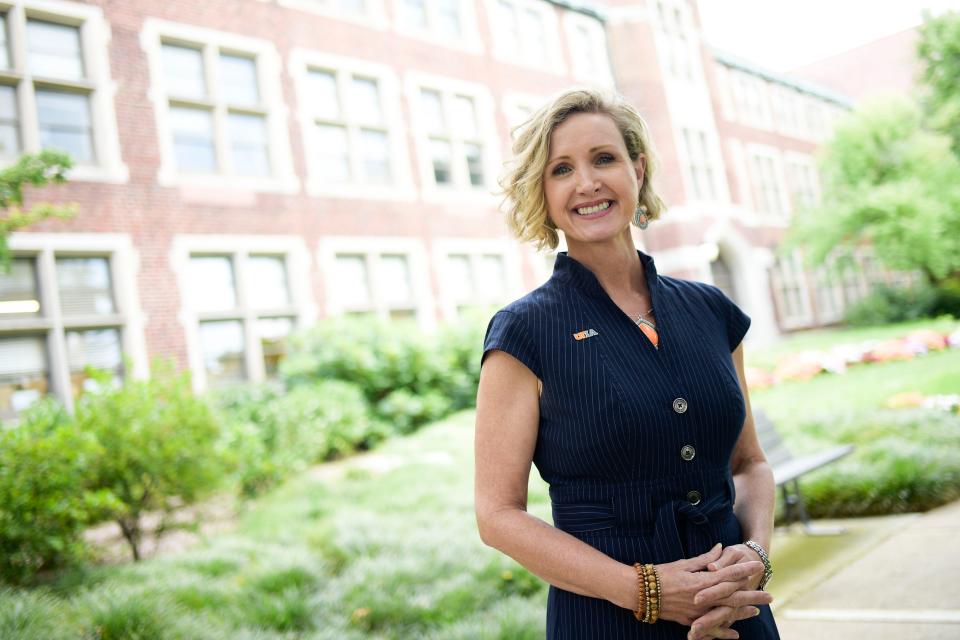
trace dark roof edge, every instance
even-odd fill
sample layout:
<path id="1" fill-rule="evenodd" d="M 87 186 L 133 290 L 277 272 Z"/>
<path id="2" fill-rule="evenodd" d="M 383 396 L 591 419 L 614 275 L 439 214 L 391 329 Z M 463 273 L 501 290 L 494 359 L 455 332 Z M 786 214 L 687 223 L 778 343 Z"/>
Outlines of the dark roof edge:
<path id="1" fill-rule="evenodd" d="M 605 12 L 593 3 L 588 0 L 545 0 L 549 3 L 567 9 L 581 13 L 594 18 L 602 22 L 606 23 L 606 16 Z"/>
<path id="2" fill-rule="evenodd" d="M 712 57 L 720 63 L 762 77 L 767 80 L 778 83 L 835 103 L 846 108 L 851 108 L 855 105 L 852 99 L 844 95 L 821 86 L 810 83 L 782 74 L 765 69 L 751 62 L 733 55 L 711 48 Z"/>

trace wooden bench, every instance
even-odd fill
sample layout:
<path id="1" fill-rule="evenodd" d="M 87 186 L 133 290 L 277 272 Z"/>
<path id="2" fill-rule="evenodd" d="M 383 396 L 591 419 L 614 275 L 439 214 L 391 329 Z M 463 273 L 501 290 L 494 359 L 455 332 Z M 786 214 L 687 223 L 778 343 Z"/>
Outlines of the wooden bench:
<path id="1" fill-rule="evenodd" d="M 775 484 L 781 491 L 784 504 L 784 523 L 789 526 L 793 521 L 800 521 L 809 535 L 825 535 L 843 533 L 843 528 L 830 529 L 813 526 L 808 515 L 799 487 L 799 477 L 849 455 L 854 449 L 853 445 L 838 446 L 813 454 L 796 457 L 787 447 L 773 423 L 763 411 L 757 408 L 753 409 L 754 422 L 760 443 L 773 470 Z"/>

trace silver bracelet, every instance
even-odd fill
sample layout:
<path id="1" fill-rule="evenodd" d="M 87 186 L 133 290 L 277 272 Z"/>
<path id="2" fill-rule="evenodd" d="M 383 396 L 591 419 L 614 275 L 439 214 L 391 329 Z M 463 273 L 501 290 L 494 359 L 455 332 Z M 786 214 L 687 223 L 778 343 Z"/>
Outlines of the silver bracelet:
<path id="1" fill-rule="evenodd" d="M 759 555 L 764 567 L 764 572 L 758 587 L 759 590 L 763 590 L 772 578 L 773 574 L 772 566 L 768 554 L 762 545 L 752 540 L 748 540 L 743 543 L 753 550 Z"/>

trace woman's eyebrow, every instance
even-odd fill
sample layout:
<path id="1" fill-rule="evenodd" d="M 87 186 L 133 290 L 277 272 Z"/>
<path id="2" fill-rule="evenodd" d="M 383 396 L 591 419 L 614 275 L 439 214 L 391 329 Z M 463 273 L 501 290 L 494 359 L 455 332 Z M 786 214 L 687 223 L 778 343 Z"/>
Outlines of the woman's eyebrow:
<path id="1" fill-rule="evenodd" d="M 599 150 L 610 147 L 615 146 L 610 144 L 605 144 L 592 147 L 588 150 L 588 153 L 593 153 Z M 548 164 L 560 160 L 567 160 L 571 157 L 567 155 L 562 155 L 548 160 Z"/>

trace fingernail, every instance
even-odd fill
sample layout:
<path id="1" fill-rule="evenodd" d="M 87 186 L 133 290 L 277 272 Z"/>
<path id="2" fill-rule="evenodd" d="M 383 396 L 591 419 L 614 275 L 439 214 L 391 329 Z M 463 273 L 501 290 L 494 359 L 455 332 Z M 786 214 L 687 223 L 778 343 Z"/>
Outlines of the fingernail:
<path id="1" fill-rule="evenodd" d="M 759 615 L 761 613 L 760 612 L 759 608 L 754 607 L 753 609 L 752 607 L 751 615 L 754 616 L 754 617 Z"/>

